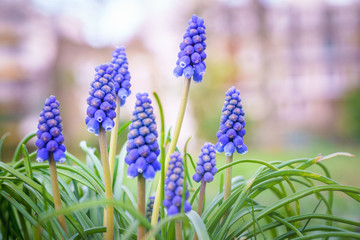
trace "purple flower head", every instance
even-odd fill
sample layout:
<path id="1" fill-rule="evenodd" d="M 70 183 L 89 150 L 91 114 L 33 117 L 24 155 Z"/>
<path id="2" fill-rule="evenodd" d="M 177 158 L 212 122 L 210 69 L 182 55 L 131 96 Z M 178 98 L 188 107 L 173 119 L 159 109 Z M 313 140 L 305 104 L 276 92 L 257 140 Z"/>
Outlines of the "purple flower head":
<path id="1" fill-rule="evenodd" d="M 216 158 L 215 160 L 216 155 L 215 148 L 213 144 L 211 143 L 205 143 L 201 149 L 197 163 L 196 172 L 193 176 L 193 180 L 196 182 L 200 182 L 203 178 L 205 180 L 204 181 L 208 183 L 214 180 L 213 179 L 213 178 L 217 171 L 216 164 Z"/>
<path id="2" fill-rule="evenodd" d="M 149 199 L 146 210 L 146 214 L 145 214 L 147 219 L 150 221 L 151 221 L 152 214 L 153 210 L 154 202 L 155 202 L 155 198 L 154 196 L 150 196 Z M 160 215 L 159 213 L 158 222 L 160 219 Z"/>
<path id="3" fill-rule="evenodd" d="M 87 117 L 85 121 L 88 131 L 92 133 L 98 134 L 99 127 L 103 127 L 107 131 L 111 131 L 114 125 L 114 119 L 116 115 L 115 110 L 116 106 L 115 97 L 115 89 L 114 84 L 112 80 L 113 68 L 112 64 L 102 64 L 95 68 L 96 73 L 94 79 L 91 84 L 89 92 L 90 95 L 87 100 L 88 105 L 87 112 Z"/>
<path id="4" fill-rule="evenodd" d="M 246 132 L 245 129 L 246 124 L 244 116 L 245 115 L 244 111 L 242 107 L 240 96 L 240 91 L 235 88 L 236 87 L 231 87 L 226 93 L 226 95 L 223 109 L 222 110 L 222 115 L 220 119 L 220 128 L 217 134 L 218 142 L 215 147 L 216 152 L 225 152 L 225 156 L 230 156 L 236 151 L 241 154 L 247 153 L 247 146 L 243 142 L 243 138 Z"/>
<path id="5" fill-rule="evenodd" d="M 179 152 L 174 152 L 171 156 L 167 173 L 166 172 L 165 187 L 165 198 L 163 202 L 164 207 L 166 207 L 169 216 L 178 214 L 181 210 L 182 199 L 183 189 L 184 175 L 183 160 Z M 186 183 L 185 195 L 185 199 L 184 208 L 185 212 L 189 212 L 191 209 L 191 204 L 187 201 L 189 197 L 189 193 L 187 189 L 187 185 Z"/>
<path id="6" fill-rule="evenodd" d="M 113 65 L 114 70 L 113 75 L 115 90 L 116 95 L 120 98 L 122 107 L 125 103 L 126 99 L 131 93 L 130 89 L 131 85 L 130 81 L 131 77 L 128 68 L 128 63 L 124 45 L 115 49 L 112 54 L 112 58 L 111 62 Z"/>
<path id="7" fill-rule="evenodd" d="M 177 77 L 184 76 L 189 79 L 192 77 L 195 82 L 201 82 L 206 68 L 204 61 L 206 58 L 206 52 L 205 54 L 206 44 L 205 42 L 206 38 L 204 21 L 205 20 L 195 15 L 188 21 L 188 26 L 184 35 L 183 36 L 183 40 L 180 44 L 180 50 L 178 54 L 178 59 L 174 71 L 174 75 Z"/>
<path id="8" fill-rule="evenodd" d="M 144 178 L 150 181 L 154 179 L 155 173 L 161 169 L 161 165 L 157 158 L 160 152 L 159 146 L 157 141 L 158 133 L 152 106 L 151 105 L 151 101 L 147 93 L 139 93 L 135 95 L 137 99 L 129 128 L 127 148 L 128 155 L 125 157 L 125 161 L 129 166 L 127 170 L 127 177 L 132 178 L 137 177 L 140 172 Z"/>
<path id="9" fill-rule="evenodd" d="M 59 105 L 59 101 L 57 101 L 55 96 L 51 95 L 45 102 L 43 109 L 40 114 L 37 135 L 37 140 L 35 143 L 37 149 L 38 147 L 36 160 L 41 163 L 49 159 L 49 154 L 53 154 L 53 157 L 56 162 L 63 163 L 66 159 L 65 153 L 66 149 L 63 144 L 64 140 L 62 133 L 62 119 L 60 116 Z"/>

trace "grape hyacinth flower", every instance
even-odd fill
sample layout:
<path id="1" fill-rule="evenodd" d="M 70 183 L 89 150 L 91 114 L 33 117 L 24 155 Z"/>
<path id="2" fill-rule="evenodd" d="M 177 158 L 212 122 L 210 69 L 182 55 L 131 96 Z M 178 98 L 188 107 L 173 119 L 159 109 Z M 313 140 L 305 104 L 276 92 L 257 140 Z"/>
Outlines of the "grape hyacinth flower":
<path id="1" fill-rule="evenodd" d="M 190 88 L 191 78 L 196 82 L 201 82 L 206 68 L 205 62 L 206 56 L 205 50 L 206 46 L 205 40 L 206 40 L 204 20 L 194 14 L 188 22 L 188 26 L 184 35 L 183 36 L 183 40 L 180 44 L 180 51 L 178 54 L 178 59 L 176 63 L 176 66 L 173 72 L 176 77 L 184 75 L 185 79 L 184 88 L 176 122 L 172 136 L 172 140 L 165 158 L 165 162 L 163 167 L 166 172 L 167 170 L 171 155 L 175 151 L 177 142 L 179 137 L 185 113 Z M 161 176 L 158 186 L 155 198 L 154 209 L 151 221 L 151 225 L 156 225 L 158 217 L 158 211 L 160 204 L 163 200 L 161 195 L 162 187 L 160 187 L 161 182 L 164 181 L 164 176 Z"/>
<path id="2" fill-rule="evenodd" d="M 116 95 L 120 98 L 121 104 L 122 107 L 125 103 L 126 99 L 131 93 L 130 89 L 131 85 L 130 81 L 131 77 L 128 68 L 128 62 L 127 57 L 124 46 L 120 47 L 118 47 L 114 50 L 112 54 L 112 58 L 111 62 L 113 66 L 114 72 L 113 71 L 113 76 L 115 91 Z"/>
<path id="3" fill-rule="evenodd" d="M 127 172 L 127 177 L 132 178 L 137 177 L 141 173 L 144 178 L 150 181 L 154 179 L 155 173 L 161 169 L 160 162 L 156 159 L 160 153 L 159 145 L 157 141 L 158 133 L 152 106 L 151 105 L 151 101 L 147 93 L 139 93 L 135 95 L 137 99 L 129 128 L 127 150 L 128 154 L 125 158 L 125 162 L 129 165 Z"/>
<path id="4" fill-rule="evenodd" d="M 41 163 L 44 161 L 49 160 L 49 154 L 52 154 L 55 161 L 59 163 L 63 163 L 66 159 L 65 153 L 66 149 L 63 143 L 64 142 L 64 138 L 62 134 L 62 119 L 60 116 L 59 105 L 59 101 L 57 101 L 55 96 L 51 95 L 45 102 L 43 109 L 40 114 L 37 135 L 37 140 L 35 144 L 38 149 L 37 154 L 36 160 Z"/>
<path id="5" fill-rule="evenodd" d="M 146 217 L 150 222 L 151 218 L 151 217 L 153 209 L 154 202 L 155 198 L 154 196 L 150 196 L 149 199 L 146 210 Z"/>
<path id="6" fill-rule="evenodd" d="M 242 107 L 240 96 L 240 91 L 235 88 L 236 87 L 231 87 L 226 93 L 226 95 L 223 109 L 222 110 L 222 115 L 220 119 L 220 128 L 216 135 L 218 139 L 218 143 L 216 144 L 215 149 L 218 152 L 225 152 L 225 156 L 230 156 L 236 151 L 241 154 L 247 153 L 247 146 L 243 142 L 243 138 L 246 132 L 245 129 L 246 124 L 244 116 L 245 115 L 244 111 Z"/>
<path id="7" fill-rule="evenodd" d="M 213 178 L 217 171 L 216 165 L 216 161 L 215 156 L 216 158 L 216 154 L 213 143 L 205 143 L 201 149 L 197 163 L 196 172 L 193 176 L 193 180 L 196 182 L 200 182 L 202 179 L 206 182 L 209 183 L 214 180 L 213 179 Z"/>
<path id="8" fill-rule="evenodd" d="M 102 64 L 95 68 L 96 73 L 94 79 L 91 84 L 89 92 L 90 95 L 87 100 L 88 105 L 87 112 L 87 117 L 85 120 L 89 132 L 97 134 L 99 133 L 99 128 L 102 127 L 107 131 L 111 131 L 114 125 L 114 119 L 116 115 L 115 110 L 116 106 L 115 97 L 115 89 L 112 76 L 113 72 L 113 68 L 112 64 Z"/>
<path id="9" fill-rule="evenodd" d="M 65 153 L 66 149 L 63 143 L 64 142 L 64 138 L 62 134 L 62 119 L 60 116 L 59 105 L 61 104 L 57 101 L 55 96 L 51 95 L 50 97 L 46 99 L 43 109 L 40 114 L 37 135 L 37 140 L 35 143 L 36 147 L 38 148 L 36 160 L 41 163 L 44 161 L 48 160 L 49 164 L 50 179 L 52 188 L 54 202 L 54 206 L 56 210 L 61 210 L 61 201 L 56 166 L 56 162 L 63 163 L 66 159 Z M 66 234 L 67 230 L 64 215 L 58 215 L 57 219 Z"/>
<path id="10" fill-rule="evenodd" d="M 206 66 L 204 61 L 206 58 L 206 52 L 205 54 L 206 45 L 205 40 L 206 40 L 204 20 L 194 14 L 188 22 L 188 26 L 184 35 L 183 36 L 183 40 L 180 44 L 180 50 L 178 54 L 178 60 L 175 67 L 174 72 L 175 77 L 179 77 L 183 75 L 188 79 L 192 77 L 195 82 L 201 82 L 205 72 Z"/>
<path id="11" fill-rule="evenodd" d="M 146 213 L 145 215 L 148 220 L 151 221 L 152 211 L 153 213 L 153 208 L 155 200 L 155 197 L 154 196 L 150 196 L 149 199 L 148 203 L 147 204 Z M 160 221 L 160 217 L 159 215 L 158 221 Z"/>
<path id="12" fill-rule="evenodd" d="M 171 157 L 168 170 L 166 174 L 167 178 L 165 180 L 165 198 L 163 202 L 164 207 L 166 208 L 169 216 L 175 215 L 180 213 L 181 209 L 183 189 L 184 177 L 184 173 L 183 160 L 179 152 L 174 152 Z M 187 185 L 186 183 L 184 208 L 185 214 L 191 210 L 191 205 L 187 200 L 189 197 L 189 193 L 187 189 Z"/>
<path id="13" fill-rule="evenodd" d="M 119 123 L 120 111 L 120 107 L 125 104 L 126 98 L 131 94 L 130 87 L 131 87 L 130 80 L 131 77 L 128 68 L 128 62 L 124 46 L 120 47 L 117 47 L 112 53 L 111 63 L 113 67 L 113 71 L 112 76 L 113 81 L 115 90 L 115 101 L 117 106 L 115 109 L 115 118 L 113 119 L 114 123 L 113 129 L 111 133 L 109 151 L 109 158 L 111 179 L 113 182 L 114 171 L 116 163 L 117 146 L 118 136 Z"/>
<path id="14" fill-rule="evenodd" d="M 115 89 L 113 81 L 113 64 L 102 64 L 95 68 L 96 73 L 94 79 L 91 84 L 89 92 L 90 95 L 87 100 L 88 105 L 87 112 L 87 116 L 85 120 L 89 132 L 99 135 L 99 142 L 100 154 L 103 167 L 104 176 L 105 194 L 107 200 L 112 200 L 113 196 L 112 187 L 111 175 L 108 155 L 106 135 L 106 131 L 111 131 L 115 125 L 113 120 L 116 116 L 115 107 L 116 109 L 115 93 Z M 104 213 L 103 223 L 106 228 L 106 232 L 103 233 L 103 238 L 107 240 L 113 239 L 114 231 L 114 207 L 108 204 Z"/>

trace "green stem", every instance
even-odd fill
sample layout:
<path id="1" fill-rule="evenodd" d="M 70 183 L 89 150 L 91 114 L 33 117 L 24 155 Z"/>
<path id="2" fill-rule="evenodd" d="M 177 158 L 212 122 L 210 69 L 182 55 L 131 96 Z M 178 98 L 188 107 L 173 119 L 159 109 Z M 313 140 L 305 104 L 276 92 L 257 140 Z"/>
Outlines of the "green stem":
<path id="1" fill-rule="evenodd" d="M 225 175 L 224 196 L 224 201 L 230 196 L 231 188 L 232 169 L 232 167 L 231 166 L 229 167 L 227 167 L 225 171 Z M 226 164 L 227 164 L 231 163 L 233 159 L 233 155 L 226 157 Z"/>
<path id="2" fill-rule="evenodd" d="M 105 131 L 101 125 L 99 128 L 99 142 L 100 152 L 103 168 L 104 173 L 105 191 L 106 199 L 108 200 L 112 200 L 113 196 L 112 191 L 112 187 L 110 175 L 110 169 L 109 165 L 106 139 L 106 135 Z M 106 232 L 105 232 L 103 236 L 105 240 L 113 240 L 114 228 L 114 209 L 112 205 L 107 205 L 106 209 L 104 212 L 104 226 L 108 227 Z"/>
<path id="3" fill-rule="evenodd" d="M 201 184 L 199 196 L 198 207 L 197 211 L 200 217 L 201 217 L 203 208 L 205 195 L 206 183 L 204 180 L 205 179 L 202 179 Z M 198 237 L 196 233 L 195 234 L 195 238 L 193 239 L 198 240 Z"/>
<path id="4" fill-rule="evenodd" d="M 175 222 L 175 228 L 176 240 L 182 240 L 182 222 L 178 220 L 176 221 Z"/>
<path id="5" fill-rule="evenodd" d="M 138 207 L 138 213 L 145 217 L 145 197 L 146 187 L 145 178 L 141 175 L 143 174 L 139 174 L 138 179 L 138 190 L 137 188 L 138 194 L 138 203 L 137 201 Z M 139 224 L 138 226 L 137 235 L 137 239 L 140 240 L 144 239 L 145 233 L 145 228 L 143 225 Z"/>
<path id="6" fill-rule="evenodd" d="M 55 210 L 60 210 L 61 208 L 61 202 L 59 188 L 57 173 L 56 167 L 56 163 L 53 157 L 53 155 L 51 152 L 49 155 L 49 166 L 51 182 L 52 187 L 53 195 Z M 58 218 L 58 220 L 65 233 L 67 233 L 67 230 L 64 215 L 59 215 Z"/>
<path id="7" fill-rule="evenodd" d="M 116 114 L 116 116 L 114 120 L 114 127 L 112 131 L 111 130 L 110 145 L 109 153 L 110 171 L 111 181 L 113 181 L 114 172 L 115 164 L 115 160 L 117 144 L 118 134 L 119 123 L 120 107 L 120 99 L 117 95 L 116 100 L 116 105 L 117 107 L 115 108 Z"/>
<path id="8" fill-rule="evenodd" d="M 180 105 L 177 119 L 172 139 L 170 146 L 165 159 L 165 164 L 161 167 L 164 168 L 164 172 L 166 172 L 168 168 L 168 165 L 170 160 L 170 156 L 175 150 L 178 139 L 180 132 L 184 116 L 188 98 L 191 80 L 192 79 L 185 79 L 185 85 L 182 98 Z M 157 224 L 159 212 L 160 200 L 161 196 L 160 195 L 160 189 L 161 189 L 163 185 L 159 185 L 161 184 L 161 180 L 159 181 L 157 189 L 155 199 L 152 216 L 151 221 L 152 226 L 155 226 Z M 162 175 L 161 178 L 165 178 Z"/>
<path id="9" fill-rule="evenodd" d="M 197 211 L 200 217 L 201 217 L 204 203 L 205 194 L 206 182 L 202 178 L 201 184 L 199 196 L 198 207 Z"/>
<path id="10" fill-rule="evenodd" d="M 231 187 L 232 171 L 232 167 L 230 166 L 225 169 L 225 177 L 224 194 L 224 198 L 223 203 L 230 195 L 231 191 Z M 229 156 L 226 156 L 226 165 L 227 165 L 231 163 L 233 159 L 233 155 Z M 221 220 L 222 223 L 224 219 L 228 212 L 227 210 Z"/>
<path id="11" fill-rule="evenodd" d="M 161 167 L 165 165 L 165 123 L 162 105 L 160 100 L 156 92 L 153 92 L 154 96 L 157 102 L 160 114 L 161 125 L 160 136 L 160 159 Z M 160 186 L 164 186 L 165 184 L 165 169 L 162 167 L 161 169 Z M 160 214 L 161 219 L 165 219 L 165 210 L 163 205 L 161 203 Z M 165 197 L 164 191 L 164 187 L 161 187 L 160 190 L 161 201 L 162 203 Z M 165 240 L 166 237 L 166 226 L 164 226 L 161 232 L 162 235 Z"/>

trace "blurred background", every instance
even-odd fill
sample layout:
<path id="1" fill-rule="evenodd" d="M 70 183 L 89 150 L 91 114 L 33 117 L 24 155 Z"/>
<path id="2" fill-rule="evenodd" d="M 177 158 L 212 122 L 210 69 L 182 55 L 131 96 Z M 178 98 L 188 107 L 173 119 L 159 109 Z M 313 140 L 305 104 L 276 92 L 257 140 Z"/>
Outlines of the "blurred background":
<path id="1" fill-rule="evenodd" d="M 240 90 L 246 114 L 247 130 L 245 141 L 249 147 L 249 152 L 244 157 L 265 159 L 269 161 L 303 157 L 313 157 L 320 153 L 324 155 L 338 151 L 348 151 L 360 156 L 360 0 L 354 0 L 181 0 L 136 0 L 128 1 L 106 0 L 0 0 L 0 135 L 9 132 L 2 151 L 2 158 L 6 161 L 10 159 L 19 140 L 27 134 L 36 130 L 38 116 L 44 101 L 49 95 L 54 94 L 61 102 L 60 108 L 63 119 L 65 143 L 69 151 L 81 157 L 79 142 L 85 139 L 93 146 L 97 146 L 97 138 L 92 134 L 88 133 L 84 122 L 89 85 L 93 78 L 95 66 L 110 61 L 112 52 L 116 46 L 126 45 L 132 79 L 132 94 L 121 109 L 121 123 L 127 122 L 132 111 L 136 92 L 158 92 L 163 104 L 168 128 L 174 125 L 183 85 L 183 79 L 176 79 L 172 74 L 177 59 L 178 47 L 187 24 L 193 12 L 204 18 L 207 28 L 207 70 L 202 84 L 192 84 L 189 102 L 179 143 L 181 149 L 187 138 L 192 136 L 190 151 L 194 156 L 198 155 L 200 146 L 206 141 L 216 142 L 215 134 L 219 126 L 219 119 L 226 90 L 234 85 Z M 344 183 L 359 186 L 358 170 L 360 166 L 358 158 L 340 158 L 329 160 L 330 170 L 334 172 L 334 178 Z M 245 168 L 238 173 L 247 176 L 252 175 L 251 168 Z M 122 133 L 120 143 L 125 141 L 126 133 Z M 27 146 L 33 150 L 32 143 Z"/>

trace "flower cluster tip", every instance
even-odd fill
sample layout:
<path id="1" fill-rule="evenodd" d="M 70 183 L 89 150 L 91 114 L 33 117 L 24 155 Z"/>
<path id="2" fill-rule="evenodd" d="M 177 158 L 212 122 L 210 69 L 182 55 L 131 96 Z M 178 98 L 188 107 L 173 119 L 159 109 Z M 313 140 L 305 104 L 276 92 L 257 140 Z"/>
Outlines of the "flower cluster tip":
<path id="1" fill-rule="evenodd" d="M 222 111 L 222 115 L 220 119 L 220 126 L 219 130 L 216 135 L 218 139 L 218 143 L 216 144 L 215 149 L 218 152 L 225 152 L 225 156 L 230 156 L 236 151 L 241 154 L 247 153 L 247 146 L 243 142 L 243 138 L 246 133 L 245 128 L 246 124 L 244 116 L 245 114 L 241 101 L 240 95 L 240 91 L 235 88 L 236 87 L 231 87 L 226 93 L 224 105 Z"/>
<path id="2" fill-rule="evenodd" d="M 64 138 L 62 134 L 62 119 L 60 116 L 59 105 L 61 104 L 57 101 L 55 96 L 51 95 L 45 102 L 43 109 L 40 114 L 37 135 L 37 140 L 35 143 L 37 149 L 38 147 L 36 161 L 41 162 L 48 160 L 50 156 L 48 155 L 53 154 L 53 157 L 56 162 L 63 163 L 66 159 L 65 153 L 66 149 L 63 143 L 64 142 Z"/>
<path id="3" fill-rule="evenodd" d="M 174 152 L 171 156 L 167 173 L 166 172 L 165 187 L 165 198 L 163 202 L 164 207 L 166 208 L 169 216 L 178 214 L 181 210 L 182 199 L 183 189 L 184 177 L 184 173 L 183 160 L 179 152 Z M 186 183 L 184 209 L 185 213 L 191 211 L 191 204 L 187 201 L 189 197 L 189 193 L 187 189 L 187 185 Z"/>
<path id="4" fill-rule="evenodd" d="M 215 160 L 216 154 L 215 149 L 213 144 L 211 143 L 205 143 L 201 149 L 197 163 L 196 171 L 194 175 L 193 174 L 193 179 L 195 182 L 199 182 L 203 179 L 205 180 L 204 181 L 208 183 L 212 181 L 217 171 L 216 164 L 216 158 Z"/>
<path id="5" fill-rule="evenodd" d="M 183 36 L 183 40 L 180 44 L 180 50 L 178 54 L 178 59 L 174 70 L 174 74 L 177 78 L 183 75 L 188 79 L 192 78 L 196 82 L 201 82 L 206 69 L 206 66 L 204 60 L 206 59 L 206 55 L 205 50 L 207 46 L 205 42 L 206 38 L 204 21 L 205 20 L 195 15 L 188 21 L 188 26 L 184 35 Z"/>
<path id="6" fill-rule="evenodd" d="M 126 50 L 124 46 L 120 47 L 118 47 L 114 50 L 112 54 L 112 58 L 111 62 L 113 66 L 114 71 L 113 72 L 113 76 L 115 91 L 116 95 L 120 98 L 121 104 L 122 107 L 125 103 L 126 99 L 131 93 L 130 89 L 131 85 L 130 81 L 131 77 L 128 67 L 128 63 L 127 56 L 125 50 Z"/>
<path id="7" fill-rule="evenodd" d="M 115 110 L 116 106 L 115 97 L 115 89 L 113 81 L 113 64 L 102 64 L 95 68 L 96 73 L 94 79 L 91 84 L 89 92 L 90 95 L 87 100 L 88 105 L 87 112 L 87 116 L 85 120 L 86 125 L 89 132 L 93 133 L 98 134 L 100 126 L 107 131 L 111 131 L 114 126 L 114 122 L 113 120 L 116 116 Z"/>
<path id="8" fill-rule="evenodd" d="M 135 106 L 129 127 L 127 150 L 128 154 L 125 158 L 125 161 L 129 166 L 127 170 L 127 177 L 132 178 L 137 177 L 139 173 L 146 179 L 150 181 L 154 179 L 155 173 L 161 169 L 161 165 L 157 158 L 160 153 L 159 145 L 157 141 L 158 133 L 152 106 L 151 105 L 151 101 L 147 93 L 138 93 L 136 96 L 136 101 Z"/>

